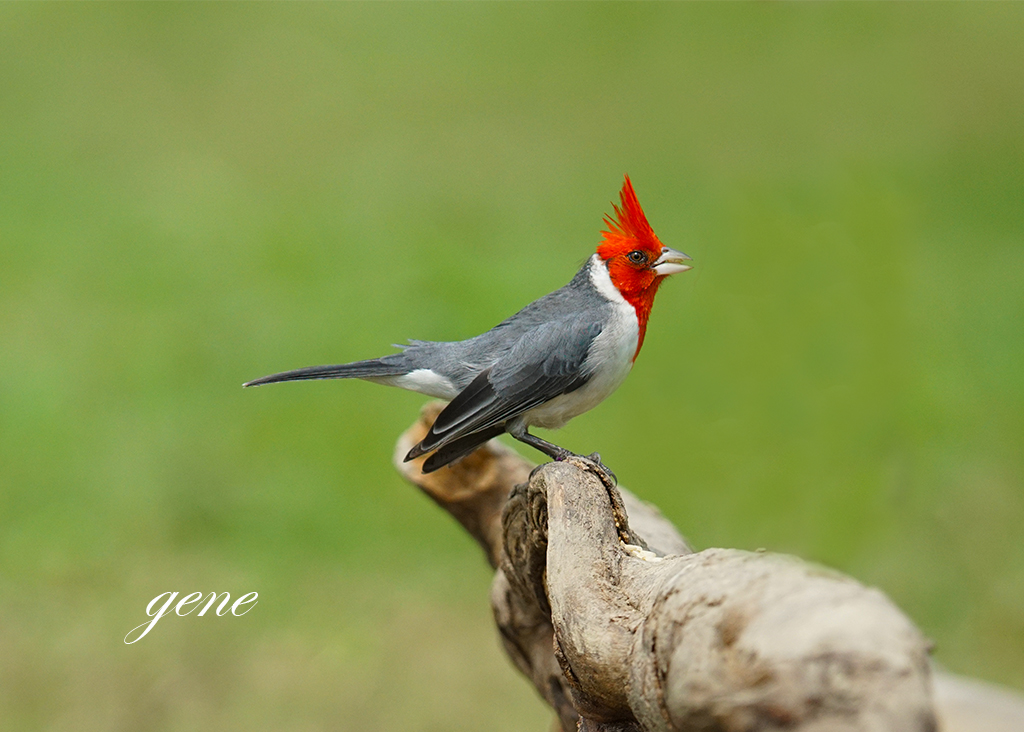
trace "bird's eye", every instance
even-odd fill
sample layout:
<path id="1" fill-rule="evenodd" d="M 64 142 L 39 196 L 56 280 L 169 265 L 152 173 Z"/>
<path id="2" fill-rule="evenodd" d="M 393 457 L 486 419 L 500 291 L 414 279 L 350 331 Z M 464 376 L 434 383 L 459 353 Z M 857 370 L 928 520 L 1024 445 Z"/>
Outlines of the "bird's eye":
<path id="1" fill-rule="evenodd" d="M 627 257 L 631 263 L 639 265 L 646 263 L 648 258 L 646 253 L 640 250 L 633 250 L 628 253 Z"/>

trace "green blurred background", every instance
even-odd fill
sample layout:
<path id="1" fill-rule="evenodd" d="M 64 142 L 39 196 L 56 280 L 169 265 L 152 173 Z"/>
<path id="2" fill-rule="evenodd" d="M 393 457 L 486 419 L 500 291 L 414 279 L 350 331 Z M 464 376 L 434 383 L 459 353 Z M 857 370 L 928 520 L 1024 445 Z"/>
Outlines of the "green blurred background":
<path id="1" fill-rule="evenodd" d="M 1024 5 L 498 5 L 2 5 L 0 15 L 0 716 L 5 729 L 100 730 L 546 730 L 550 714 L 501 655 L 487 606 L 488 570 L 477 549 L 450 518 L 398 478 L 390 463 L 394 440 L 416 417 L 422 397 L 363 383 L 319 382 L 243 391 L 241 382 L 284 368 L 378 356 L 406 338 L 457 339 L 474 335 L 568 280 L 598 241 L 601 222 L 628 171 L 660 239 L 693 255 L 697 268 L 663 286 L 638 366 L 614 397 L 557 435 L 572 450 L 599 450 L 626 486 L 659 505 L 697 546 L 767 547 L 831 565 L 884 590 L 936 641 L 936 659 L 951 670 L 1024 687 Z M 168 617 L 135 646 L 121 642 L 159 592 L 259 591 L 259 604 L 243 618 Z"/>

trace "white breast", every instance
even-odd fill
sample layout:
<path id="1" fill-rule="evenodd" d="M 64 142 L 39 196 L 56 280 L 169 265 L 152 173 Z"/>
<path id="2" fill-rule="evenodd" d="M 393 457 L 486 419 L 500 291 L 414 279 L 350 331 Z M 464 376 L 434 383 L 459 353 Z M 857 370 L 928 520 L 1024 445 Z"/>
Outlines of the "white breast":
<path id="1" fill-rule="evenodd" d="M 584 386 L 570 393 L 558 397 L 522 415 L 519 419 L 526 426 L 537 426 L 552 429 L 560 428 L 574 417 L 593 408 L 618 388 L 631 370 L 638 343 L 639 325 L 634 307 L 625 300 L 611 281 L 606 266 L 595 253 L 590 260 L 590 271 L 591 281 L 599 293 L 614 305 L 613 314 L 609 322 L 593 343 L 583 370 L 591 375 Z"/>

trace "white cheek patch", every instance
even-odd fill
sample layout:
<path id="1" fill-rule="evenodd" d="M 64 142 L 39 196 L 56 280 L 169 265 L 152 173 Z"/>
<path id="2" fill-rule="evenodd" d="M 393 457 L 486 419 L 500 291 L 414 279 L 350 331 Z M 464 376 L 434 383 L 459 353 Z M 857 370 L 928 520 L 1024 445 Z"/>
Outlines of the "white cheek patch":
<path id="1" fill-rule="evenodd" d="M 626 305 L 632 310 L 632 306 L 628 303 L 611 280 L 606 263 L 602 260 L 598 254 L 593 254 L 590 260 L 589 267 L 590 279 L 596 290 L 606 299 L 614 303 Z"/>

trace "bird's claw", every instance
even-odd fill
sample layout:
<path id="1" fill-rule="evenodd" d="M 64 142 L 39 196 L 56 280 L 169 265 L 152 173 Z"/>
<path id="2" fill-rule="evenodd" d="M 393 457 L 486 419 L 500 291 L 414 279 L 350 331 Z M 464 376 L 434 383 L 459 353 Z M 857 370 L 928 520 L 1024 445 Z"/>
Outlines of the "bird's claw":
<path id="1" fill-rule="evenodd" d="M 601 458 L 599 453 L 595 452 L 585 456 L 577 454 L 565 449 L 560 449 L 557 453 L 552 456 L 554 461 L 559 462 L 574 461 L 578 461 L 580 466 L 596 474 L 604 483 L 610 487 L 617 487 L 617 477 L 608 467 L 601 462 Z"/>
<path id="2" fill-rule="evenodd" d="M 595 452 L 581 458 L 588 464 L 588 468 L 597 475 L 603 482 L 611 487 L 617 486 L 617 477 L 612 470 L 601 462 L 601 457 L 599 453 Z"/>

